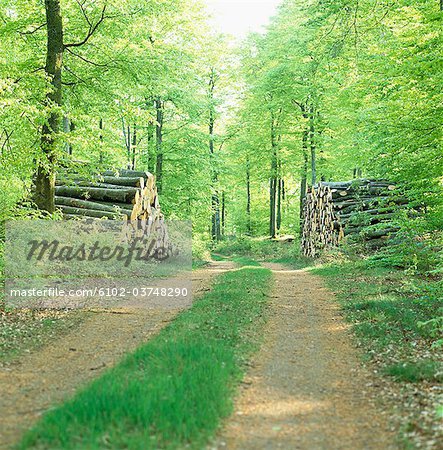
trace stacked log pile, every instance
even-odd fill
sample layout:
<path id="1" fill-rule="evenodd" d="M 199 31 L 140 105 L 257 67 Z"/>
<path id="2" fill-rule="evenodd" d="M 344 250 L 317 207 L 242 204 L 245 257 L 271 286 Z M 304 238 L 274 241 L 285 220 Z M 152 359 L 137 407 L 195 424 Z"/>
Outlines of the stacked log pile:
<path id="1" fill-rule="evenodd" d="M 367 240 L 383 238 L 396 232 L 399 228 L 392 226 L 391 221 L 400 210 L 408 208 L 408 200 L 397 193 L 397 185 L 384 180 L 374 180 L 361 179 L 343 182 L 322 182 L 309 190 L 304 203 L 302 246 L 305 256 L 316 257 L 320 251 L 328 246 L 335 246 L 347 235 L 362 234 L 363 238 Z"/>
<path id="2" fill-rule="evenodd" d="M 155 220 L 162 217 L 158 197 L 154 175 L 147 172 L 127 170 L 122 170 L 118 172 L 107 171 L 91 180 L 83 178 L 62 177 L 57 180 L 55 191 L 56 195 L 55 200 L 56 207 L 62 211 L 64 217 L 70 219 L 78 217 L 134 220 L 148 221 L 148 219 Z"/>
<path id="3" fill-rule="evenodd" d="M 341 227 L 337 227 L 339 222 L 333 208 L 333 191 L 327 186 L 320 185 L 309 190 L 304 200 L 303 222 L 302 237 L 301 243 L 304 255 L 308 257 L 316 257 L 320 251 L 326 247 L 334 246 L 338 245 L 339 241 L 342 237 L 343 231 Z"/>

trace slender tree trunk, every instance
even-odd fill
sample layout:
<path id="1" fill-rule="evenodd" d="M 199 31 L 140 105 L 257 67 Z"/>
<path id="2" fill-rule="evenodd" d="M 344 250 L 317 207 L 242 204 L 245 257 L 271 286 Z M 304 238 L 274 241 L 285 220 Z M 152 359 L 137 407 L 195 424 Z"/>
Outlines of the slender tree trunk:
<path id="1" fill-rule="evenodd" d="M 157 188 L 159 193 L 163 192 L 162 191 L 163 185 L 163 134 L 164 112 L 164 103 L 160 98 L 155 99 L 156 115 L 157 122 L 156 127 L 156 168 Z"/>
<path id="2" fill-rule="evenodd" d="M 251 211 L 251 193 L 250 172 L 250 162 L 249 157 L 246 162 L 246 186 L 247 202 L 246 206 L 247 224 L 247 233 L 250 237 L 252 234 Z"/>
<path id="3" fill-rule="evenodd" d="M 440 0 L 440 11 L 443 11 L 443 0 Z"/>
<path id="4" fill-rule="evenodd" d="M 277 231 L 280 231 L 281 227 L 282 219 L 282 179 L 280 178 L 278 179 L 277 196 L 277 214 L 276 223 Z"/>
<path id="5" fill-rule="evenodd" d="M 270 189 L 270 224 L 269 229 L 271 238 L 275 238 L 276 234 L 276 207 L 277 203 L 276 199 L 277 191 L 277 182 L 278 160 L 278 143 L 276 133 L 276 126 L 275 119 L 273 114 L 271 114 L 271 139 L 272 153 L 271 166 Z"/>
<path id="6" fill-rule="evenodd" d="M 147 167 L 149 172 L 153 173 L 154 171 L 154 164 L 155 158 L 153 146 L 154 138 L 154 127 L 151 123 L 148 125 L 148 129 L 147 134 L 148 132 L 147 141 L 147 150 L 146 148 L 147 153 L 146 157 L 144 159 L 147 163 Z"/>
<path id="7" fill-rule="evenodd" d="M 101 166 L 104 162 L 104 153 L 103 155 L 104 150 L 103 145 L 104 147 L 103 137 L 103 133 L 104 125 L 103 120 L 104 119 L 100 118 L 99 123 L 100 134 L 99 136 L 100 144 L 99 142 L 100 148 L 99 159 L 99 163 Z"/>
<path id="8" fill-rule="evenodd" d="M 134 170 L 136 169 L 136 160 L 137 140 L 137 130 L 135 122 L 133 126 L 132 143 L 132 158 L 131 169 Z"/>
<path id="9" fill-rule="evenodd" d="M 127 126 L 126 139 L 127 159 L 127 165 L 128 169 L 131 169 L 131 139 L 132 141 L 131 134 L 131 129 L 129 123 Z"/>
<path id="10" fill-rule="evenodd" d="M 71 131 L 71 124 L 69 119 L 67 116 L 63 116 L 63 131 L 67 136 Z M 72 150 L 71 146 L 69 142 L 65 142 L 64 148 L 66 153 L 69 155 L 72 155 Z"/>
<path id="11" fill-rule="evenodd" d="M 311 165 L 312 187 L 316 184 L 317 179 L 316 160 L 316 154 L 315 131 L 315 110 L 313 105 L 311 105 L 310 110 L 310 119 L 309 117 L 310 122 L 309 135 L 310 139 L 311 161 Z"/>
<path id="12" fill-rule="evenodd" d="M 223 236 L 225 235 L 226 219 L 226 206 L 225 191 L 223 191 L 222 194 L 222 200 L 221 219 L 221 235 Z"/>
<path id="13" fill-rule="evenodd" d="M 38 208 L 52 213 L 55 209 L 54 199 L 55 189 L 56 138 L 56 134 L 59 132 L 60 124 L 60 115 L 56 108 L 62 105 L 62 67 L 64 47 L 63 40 L 63 26 L 60 7 L 60 0 L 45 0 L 45 5 L 47 29 L 47 49 L 45 69 L 46 75 L 51 81 L 51 89 L 46 96 L 46 105 L 50 110 L 49 116 L 42 128 L 41 143 L 41 149 L 44 157 L 38 161 L 37 171 L 35 177 L 35 202 Z"/>
<path id="14" fill-rule="evenodd" d="M 270 237 L 275 239 L 276 235 L 276 179 L 271 177 L 270 182 Z"/>
<path id="15" fill-rule="evenodd" d="M 211 218 L 212 225 L 211 229 L 212 239 L 215 241 L 219 241 L 221 237 L 220 216 L 220 203 L 219 194 L 217 190 L 218 178 L 217 168 L 214 164 L 214 142 L 215 120 L 215 112 L 213 103 L 214 99 L 214 93 L 217 76 L 215 70 L 211 69 L 208 92 L 209 100 L 209 121 L 208 125 L 209 137 L 209 150 L 211 163 L 212 177 L 212 220 Z"/>
<path id="16" fill-rule="evenodd" d="M 303 231 L 304 211 L 304 204 L 307 192 L 307 187 L 308 165 L 308 130 L 304 130 L 302 140 L 303 164 L 300 191 L 300 209 L 299 213 L 300 219 L 300 228 L 299 232 L 301 236 Z"/>

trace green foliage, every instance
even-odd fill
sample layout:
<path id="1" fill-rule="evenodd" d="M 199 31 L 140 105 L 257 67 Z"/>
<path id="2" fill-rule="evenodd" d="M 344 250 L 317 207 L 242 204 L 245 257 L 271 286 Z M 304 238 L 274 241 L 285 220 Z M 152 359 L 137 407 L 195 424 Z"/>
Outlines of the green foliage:
<path id="1" fill-rule="evenodd" d="M 418 362 L 410 363 L 406 362 L 400 363 L 386 367 L 385 372 L 389 376 L 393 377 L 396 381 L 407 382 L 434 381 L 443 382 L 443 366 L 441 363 L 434 361 L 416 361 Z"/>
<path id="2" fill-rule="evenodd" d="M 298 243 L 292 242 L 264 239 L 260 239 L 247 237 L 241 237 L 241 238 L 222 241 L 214 248 L 214 253 L 226 256 L 236 256 L 251 257 L 258 260 L 263 260 L 275 262 L 287 263 L 292 265 L 297 264 L 304 266 L 309 265 L 312 261 L 301 257 Z"/>
<path id="3" fill-rule="evenodd" d="M 170 218 L 193 219 L 195 232 L 205 234 L 210 216 L 210 166 L 208 145 L 207 118 L 209 106 L 218 112 L 225 86 L 222 82 L 217 88 L 215 105 L 210 104 L 206 94 L 210 70 L 221 70 L 222 64 L 226 65 L 224 40 L 209 30 L 203 2 L 187 0 L 155 1 L 141 4 L 133 0 L 123 0 L 75 2 L 70 0 L 61 2 L 65 44 L 81 43 L 92 24 L 98 21 L 106 4 L 104 19 L 87 42 L 77 47 L 65 47 L 63 58 L 63 104 L 59 111 L 64 120 L 56 137 L 58 161 L 68 170 L 92 173 L 102 169 L 127 167 L 135 151 L 136 169 L 155 171 L 157 152 L 155 133 L 157 123 L 154 99 L 161 98 L 164 104 L 163 145 L 163 182 L 162 207 Z M 1 31 L 0 66 L 0 220 L 11 216 L 14 205 L 29 194 L 35 161 L 43 157 L 40 147 L 41 127 L 48 114 L 47 108 L 41 108 L 49 85 L 44 73 L 46 45 L 45 8 L 42 2 L 1 0 L 0 5 Z M 125 139 L 129 130 L 136 146 L 128 150 Z M 72 156 L 65 153 L 70 146 Z"/>
<path id="4" fill-rule="evenodd" d="M 315 269 L 314 272 L 324 276 L 342 303 L 347 317 L 354 325 L 355 332 L 367 350 L 373 355 L 383 359 L 385 363 L 400 359 L 420 349 L 425 352 L 437 353 L 437 347 L 431 348 L 437 338 L 435 326 L 440 323 L 441 309 L 443 305 L 443 284 L 438 280 L 423 280 L 420 276 L 414 277 L 410 275 L 406 278 L 404 271 L 374 265 L 365 260 L 352 262 L 348 261 L 341 264 L 328 265 Z"/>
<path id="5" fill-rule="evenodd" d="M 252 227 L 255 234 L 266 234 L 266 220 L 269 208 L 266 184 L 271 173 L 270 116 L 277 115 L 278 152 L 291 197 L 286 207 L 283 230 L 298 231 L 297 213 L 300 178 L 304 173 L 310 179 L 311 171 L 304 168 L 304 157 L 302 143 L 308 120 L 301 107 L 312 107 L 315 111 L 309 138 L 316 148 L 317 179 L 337 180 L 350 179 L 355 169 L 361 169 L 364 176 L 385 178 L 400 183 L 412 206 L 421 208 L 426 218 L 427 230 L 441 229 L 443 212 L 442 92 L 440 69 L 443 12 L 439 11 L 438 2 L 406 1 L 375 3 L 369 0 L 354 2 L 328 2 L 284 0 L 265 35 L 252 35 L 242 48 L 242 67 L 245 86 L 238 111 L 233 117 L 235 135 L 227 147 L 238 159 L 232 170 L 235 174 L 235 181 L 227 180 L 236 234 L 246 232 L 245 161 L 250 160 L 252 171 Z"/>
<path id="6" fill-rule="evenodd" d="M 209 439 L 216 431 L 221 419 L 227 417 L 232 410 L 232 398 L 242 375 L 245 361 L 257 347 L 266 314 L 266 297 L 272 275 L 267 269 L 247 267 L 221 275 L 213 290 L 195 303 L 191 310 L 183 313 L 156 337 L 129 356 L 121 363 L 85 388 L 65 404 L 47 413 L 37 425 L 26 434 L 19 448 L 59 448 L 70 449 L 82 447 L 91 449 L 112 448 L 151 449 L 168 448 L 203 448 Z"/>
<path id="7" fill-rule="evenodd" d="M 411 274 L 441 275 L 443 268 L 443 235 L 441 232 L 427 233 L 424 231 L 405 226 L 395 237 L 390 243 L 390 245 L 382 249 L 369 259 L 371 265 L 376 266 L 382 265 L 386 267 L 391 267 L 404 269 Z"/>

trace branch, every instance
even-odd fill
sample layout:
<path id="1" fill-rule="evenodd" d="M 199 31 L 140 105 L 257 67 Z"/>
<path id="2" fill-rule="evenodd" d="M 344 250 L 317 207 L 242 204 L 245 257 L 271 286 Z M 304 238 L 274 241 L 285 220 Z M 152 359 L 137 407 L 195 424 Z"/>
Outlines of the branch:
<path id="1" fill-rule="evenodd" d="M 105 15 L 107 5 L 106 3 L 103 7 L 100 18 L 99 19 L 93 26 L 88 17 L 86 20 L 89 25 L 89 29 L 87 34 L 83 40 L 79 42 L 76 43 L 64 44 L 65 49 L 73 47 L 78 47 L 82 46 L 87 43 L 103 21 L 107 18 Z M 79 4 L 81 8 L 84 16 L 86 16 L 83 6 Z"/>
<path id="2" fill-rule="evenodd" d="M 14 81 L 15 84 L 20 82 L 25 76 L 38 72 L 45 69 L 44 67 L 40 67 L 36 69 L 35 69 L 28 73 L 23 75 Z"/>
<path id="3" fill-rule="evenodd" d="M 37 27 L 33 30 L 27 31 L 21 32 L 23 31 L 18 31 L 19 34 L 23 36 L 24 35 L 31 35 L 45 27 L 47 24 L 46 22 L 41 25 Z"/>
<path id="4" fill-rule="evenodd" d="M 67 51 L 74 56 L 75 56 L 87 63 L 97 67 L 106 67 L 109 65 L 107 64 L 103 64 L 97 63 L 87 59 L 84 57 L 74 52 L 65 46 L 66 51 Z"/>
<path id="5" fill-rule="evenodd" d="M 1 138 L 2 136 L 3 138 L 3 132 L 5 135 L 5 139 L 2 146 L 1 151 L 2 154 L 6 145 L 10 150 L 10 139 L 12 135 L 14 132 L 14 130 L 9 133 L 8 132 L 5 128 L 2 132 Z"/>
<path id="6" fill-rule="evenodd" d="M 83 79 L 77 75 L 70 69 L 68 68 L 70 67 L 65 66 L 64 69 L 71 74 L 76 78 L 82 83 L 87 84 L 87 82 Z"/>

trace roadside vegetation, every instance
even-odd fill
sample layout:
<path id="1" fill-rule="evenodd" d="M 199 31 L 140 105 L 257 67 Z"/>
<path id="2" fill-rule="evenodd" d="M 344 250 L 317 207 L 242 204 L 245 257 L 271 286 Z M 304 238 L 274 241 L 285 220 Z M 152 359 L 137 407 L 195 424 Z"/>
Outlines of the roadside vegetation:
<path id="1" fill-rule="evenodd" d="M 342 306 L 345 319 L 352 324 L 352 329 L 370 367 L 380 375 L 380 396 L 388 398 L 397 409 L 401 443 L 401 448 L 437 448 L 437 443 L 443 441 L 443 429 L 441 425 L 443 417 L 443 280 L 442 273 L 443 241 L 441 233 L 427 234 L 409 233 L 398 237 L 386 247 L 377 252 L 368 254 L 357 244 L 345 248 L 339 253 L 329 257 L 330 262 L 313 269 L 314 273 L 323 276 Z"/>

